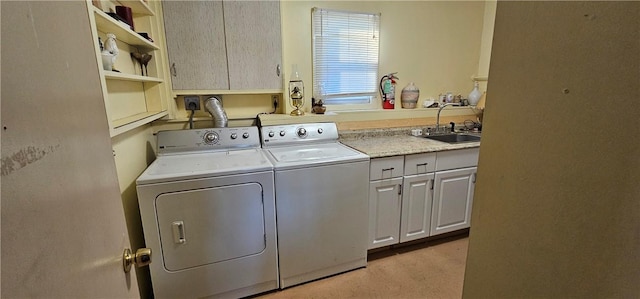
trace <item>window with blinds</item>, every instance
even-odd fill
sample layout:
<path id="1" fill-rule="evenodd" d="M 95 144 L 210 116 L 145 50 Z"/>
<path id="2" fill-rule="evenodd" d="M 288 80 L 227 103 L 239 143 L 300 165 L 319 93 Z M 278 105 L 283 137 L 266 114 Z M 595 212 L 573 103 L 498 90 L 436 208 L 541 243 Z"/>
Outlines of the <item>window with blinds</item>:
<path id="1" fill-rule="evenodd" d="M 373 14 L 313 8 L 312 12 L 313 86 L 316 94 L 321 90 L 321 97 L 327 105 L 360 104 L 361 107 L 368 106 L 373 103 L 377 93 L 380 14 Z"/>

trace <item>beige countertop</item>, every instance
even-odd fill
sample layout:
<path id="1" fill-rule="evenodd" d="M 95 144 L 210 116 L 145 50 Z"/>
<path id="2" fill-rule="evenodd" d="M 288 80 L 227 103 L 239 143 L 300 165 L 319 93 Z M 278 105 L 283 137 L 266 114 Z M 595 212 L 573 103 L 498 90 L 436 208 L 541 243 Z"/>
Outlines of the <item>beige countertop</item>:
<path id="1" fill-rule="evenodd" d="M 425 138 L 413 136 L 409 134 L 410 130 L 404 129 L 390 129 L 392 130 L 359 132 L 341 132 L 340 137 L 340 142 L 368 155 L 372 158 L 386 157 L 393 156 L 432 152 L 452 150 L 479 147 L 481 142 L 468 142 L 453 144 L 432 140 Z"/>

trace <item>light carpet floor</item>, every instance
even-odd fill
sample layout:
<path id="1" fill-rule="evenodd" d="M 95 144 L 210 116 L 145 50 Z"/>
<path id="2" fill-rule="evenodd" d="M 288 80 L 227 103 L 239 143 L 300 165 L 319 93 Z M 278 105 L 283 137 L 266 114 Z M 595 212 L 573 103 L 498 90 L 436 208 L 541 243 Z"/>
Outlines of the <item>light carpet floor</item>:
<path id="1" fill-rule="evenodd" d="M 461 298 L 468 243 L 468 234 L 416 244 L 375 252 L 369 254 L 367 267 L 300 285 L 282 290 L 266 293 L 256 297 L 262 299 L 299 298 L 329 299 L 352 298 Z"/>

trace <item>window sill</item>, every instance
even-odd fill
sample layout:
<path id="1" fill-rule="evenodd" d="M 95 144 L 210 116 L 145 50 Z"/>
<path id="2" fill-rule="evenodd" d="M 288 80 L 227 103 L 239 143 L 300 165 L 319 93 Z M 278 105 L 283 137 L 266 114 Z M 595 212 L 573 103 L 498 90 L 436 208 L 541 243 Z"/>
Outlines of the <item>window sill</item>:
<path id="1" fill-rule="evenodd" d="M 338 123 L 345 122 L 365 122 L 387 120 L 400 120 L 425 119 L 424 122 L 429 122 L 436 119 L 438 108 L 416 108 L 414 109 L 386 109 L 347 111 L 328 111 L 324 114 L 314 114 L 307 112 L 302 116 L 291 116 L 287 114 L 270 114 L 260 115 L 260 120 L 262 125 L 273 125 L 320 122 L 334 122 Z M 463 117 L 475 119 L 475 111 L 470 105 L 463 107 L 448 107 L 442 110 L 441 114 L 441 118 L 450 117 Z"/>

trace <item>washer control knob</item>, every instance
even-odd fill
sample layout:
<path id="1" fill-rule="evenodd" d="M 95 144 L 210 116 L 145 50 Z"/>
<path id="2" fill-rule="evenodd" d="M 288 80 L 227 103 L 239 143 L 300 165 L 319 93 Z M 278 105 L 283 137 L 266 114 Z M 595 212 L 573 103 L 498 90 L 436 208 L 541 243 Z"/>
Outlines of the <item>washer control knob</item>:
<path id="1" fill-rule="evenodd" d="M 214 144 L 218 142 L 218 137 L 217 133 L 213 132 L 207 132 L 204 136 L 204 142 L 208 144 Z"/>
<path id="2" fill-rule="evenodd" d="M 323 133 L 323 129 L 322 128 L 318 128 L 317 132 L 319 133 L 317 134 L 322 134 Z"/>
<path id="3" fill-rule="evenodd" d="M 298 136 L 302 138 L 307 136 L 307 132 L 306 129 L 302 128 L 298 128 L 297 133 Z"/>
<path id="4" fill-rule="evenodd" d="M 246 133 L 243 133 L 243 138 L 246 139 L 250 137 L 248 136 L 250 136 L 248 132 L 244 132 Z"/>
<path id="5" fill-rule="evenodd" d="M 230 138 L 235 140 L 236 138 L 237 140 L 237 134 L 236 133 L 232 133 L 230 137 Z"/>
<path id="6" fill-rule="evenodd" d="M 285 131 L 283 130 L 281 131 L 280 131 L 279 135 L 283 137 L 284 135 L 285 137 Z"/>
<path id="7" fill-rule="evenodd" d="M 275 133 L 272 131 L 271 130 L 268 134 L 269 137 L 274 137 Z"/>

